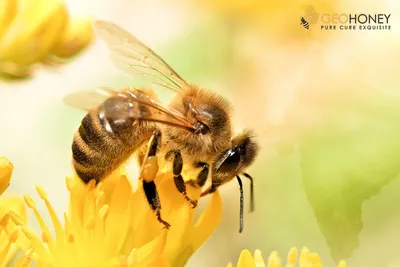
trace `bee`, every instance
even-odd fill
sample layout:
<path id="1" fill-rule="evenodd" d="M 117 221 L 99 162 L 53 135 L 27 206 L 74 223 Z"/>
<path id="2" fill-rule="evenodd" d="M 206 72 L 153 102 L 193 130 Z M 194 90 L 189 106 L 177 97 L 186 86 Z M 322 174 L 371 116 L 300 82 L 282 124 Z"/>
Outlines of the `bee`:
<path id="1" fill-rule="evenodd" d="M 307 6 L 305 10 L 304 17 L 301 17 L 301 25 L 308 30 L 311 24 L 315 24 L 317 23 L 319 18 L 319 14 L 318 14 L 313 6 Z"/>
<path id="2" fill-rule="evenodd" d="M 305 21 L 307 20 L 303 17 L 301 17 L 301 25 L 308 30 L 309 29 L 309 25 L 308 21 Z"/>
<path id="3" fill-rule="evenodd" d="M 127 31 L 114 23 L 100 20 L 94 23 L 94 28 L 98 35 L 107 45 L 114 63 L 119 69 L 132 76 L 142 75 L 154 84 L 159 85 L 175 92 L 173 99 L 169 104 L 163 104 L 152 89 L 144 88 L 126 88 L 121 90 L 106 88 L 74 92 L 64 97 L 64 102 L 69 106 L 81 109 L 87 112 L 74 136 L 72 145 L 73 165 L 78 176 L 86 183 L 93 179 L 98 182 L 105 178 L 136 152 L 141 166 L 140 177 L 147 200 L 160 223 L 169 229 L 170 224 L 161 218 L 161 205 L 154 180 L 157 174 L 159 161 L 170 164 L 176 188 L 193 207 L 197 206 L 197 201 L 189 197 L 186 190 L 187 184 L 197 187 L 203 187 L 208 179 L 211 178 L 211 184 L 200 196 L 205 196 L 214 192 L 222 185 L 236 177 L 240 187 L 240 233 L 243 229 L 243 192 L 240 174 L 250 180 L 250 210 L 254 210 L 253 178 L 244 171 L 255 161 L 259 149 L 252 130 L 244 130 L 238 134 L 233 133 L 231 121 L 231 104 L 221 96 L 213 92 L 188 83 L 159 56 Z M 182 174 L 183 166 L 199 170 L 197 176 L 185 180 Z"/>

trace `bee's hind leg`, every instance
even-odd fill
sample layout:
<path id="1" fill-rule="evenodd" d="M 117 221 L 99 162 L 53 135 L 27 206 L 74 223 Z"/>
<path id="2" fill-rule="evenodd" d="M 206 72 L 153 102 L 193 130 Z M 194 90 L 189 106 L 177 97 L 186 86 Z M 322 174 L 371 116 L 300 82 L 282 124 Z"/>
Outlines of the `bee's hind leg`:
<path id="1" fill-rule="evenodd" d="M 187 193 L 186 186 L 185 182 L 181 174 L 181 173 L 183 166 L 183 161 L 182 156 L 180 150 L 176 149 L 169 151 L 164 157 L 168 160 L 173 160 L 173 169 L 174 181 L 177 188 L 180 193 L 182 193 L 186 201 L 187 201 L 192 205 L 192 209 L 196 207 L 198 203 L 198 201 L 190 198 Z"/>
<path id="2" fill-rule="evenodd" d="M 161 205 L 156 186 L 154 182 L 158 171 L 158 162 L 156 154 L 160 144 L 161 136 L 161 131 L 155 131 L 149 142 L 148 149 L 145 157 L 143 161 L 140 174 L 140 178 L 142 179 L 143 187 L 146 198 L 151 208 L 155 213 L 158 221 L 164 225 L 168 229 L 171 225 L 165 221 L 161 217 Z"/>

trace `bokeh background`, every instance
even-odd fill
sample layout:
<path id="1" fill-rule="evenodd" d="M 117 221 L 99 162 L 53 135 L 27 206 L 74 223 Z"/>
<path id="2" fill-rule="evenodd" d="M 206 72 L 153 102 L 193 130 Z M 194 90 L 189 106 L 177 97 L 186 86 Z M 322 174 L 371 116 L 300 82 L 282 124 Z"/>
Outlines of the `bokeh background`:
<path id="1" fill-rule="evenodd" d="M 262 148 L 258 159 L 249 171 L 255 180 L 256 211 L 250 214 L 246 205 L 244 233 L 238 234 L 239 210 L 239 187 L 234 181 L 221 188 L 224 204 L 222 221 L 215 233 L 190 261 L 187 266 L 225 266 L 228 261 L 235 262 L 242 249 L 260 249 L 266 255 L 276 249 L 283 257 L 291 246 L 306 247 L 319 253 L 326 266 L 333 266 L 335 261 L 346 259 L 350 266 L 393 266 L 400 261 L 400 122 L 399 58 L 400 36 L 400 5 L 398 1 L 296 1 L 282 2 L 258 0 L 240 1 L 214 0 L 153 0 L 149 1 L 127 0 L 66 0 L 71 14 L 109 20 L 122 25 L 155 50 L 179 73 L 187 80 L 218 92 L 234 104 L 234 120 L 237 128 L 254 128 Z M 15 169 L 8 195 L 25 194 L 35 195 L 35 183 L 43 185 L 60 216 L 67 206 L 68 197 L 64 177 L 71 174 L 70 149 L 73 134 L 84 114 L 63 105 L 61 98 L 70 92 L 102 86 L 120 87 L 134 84 L 134 80 L 117 70 L 112 64 L 104 44 L 96 41 L 75 60 L 57 69 L 39 69 L 32 79 L 26 81 L 0 82 L 0 154 L 9 158 L 14 163 Z M 312 5 L 317 11 L 336 13 L 391 13 L 391 31 L 321 31 L 317 28 L 306 30 L 299 24 L 306 5 Z M 245 180 L 246 204 L 249 204 L 249 183 Z M 168 93 L 160 90 L 161 95 L 168 100 Z"/>

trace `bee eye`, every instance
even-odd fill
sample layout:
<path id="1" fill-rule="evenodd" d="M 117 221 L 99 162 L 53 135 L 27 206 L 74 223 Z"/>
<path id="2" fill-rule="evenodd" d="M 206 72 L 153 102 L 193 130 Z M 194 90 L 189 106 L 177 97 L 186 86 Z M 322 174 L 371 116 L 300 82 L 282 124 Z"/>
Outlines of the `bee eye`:
<path id="1" fill-rule="evenodd" d="M 194 131 L 195 133 L 200 134 L 208 134 L 210 132 L 210 128 L 206 125 L 200 122 L 198 122 L 193 125 Z"/>
<path id="2" fill-rule="evenodd" d="M 238 150 L 234 149 L 233 149 L 229 151 L 229 155 L 227 157 L 218 169 L 218 171 L 223 172 L 230 172 L 238 167 L 241 160 L 241 156 Z"/>
<path id="3" fill-rule="evenodd" d="M 206 134 L 204 133 L 209 133 L 211 130 L 210 129 L 206 124 L 202 123 L 201 123 L 203 126 L 203 133 Z"/>

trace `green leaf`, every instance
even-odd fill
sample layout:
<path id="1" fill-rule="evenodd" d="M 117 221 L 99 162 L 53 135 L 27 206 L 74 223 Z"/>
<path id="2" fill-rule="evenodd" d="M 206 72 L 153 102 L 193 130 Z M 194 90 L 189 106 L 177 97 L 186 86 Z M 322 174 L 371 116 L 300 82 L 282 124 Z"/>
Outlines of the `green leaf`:
<path id="1" fill-rule="evenodd" d="M 358 246 L 360 233 L 363 229 L 362 214 L 362 206 L 364 201 L 375 195 L 387 184 L 397 176 L 400 170 L 400 131 L 399 116 L 400 110 L 395 107 L 396 101 L 373 89 L 363 85 L 357 84 L 333 92 L 329 97 L 321 98 L 321 103 L 315 104 L 314 108 L 308 107 L 308 115 L 313 117 L 312 123 L 304 127 L 299 139 L 299 144 L 303 181 L 308 198 L 314 210 L 320 229 L 330 248 L 332 257 L 336 261 L 349 258 Z M 314 96 L 323 95 L 315 92 Z M 308 91 L 307 96 L 311 97 Z"/>

